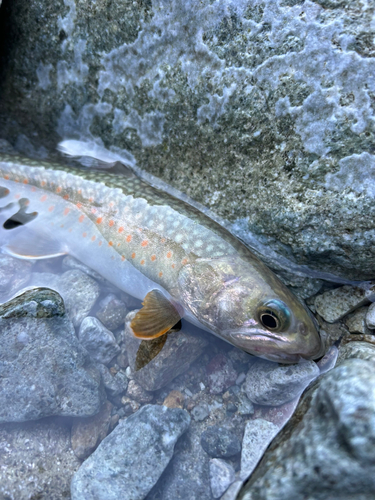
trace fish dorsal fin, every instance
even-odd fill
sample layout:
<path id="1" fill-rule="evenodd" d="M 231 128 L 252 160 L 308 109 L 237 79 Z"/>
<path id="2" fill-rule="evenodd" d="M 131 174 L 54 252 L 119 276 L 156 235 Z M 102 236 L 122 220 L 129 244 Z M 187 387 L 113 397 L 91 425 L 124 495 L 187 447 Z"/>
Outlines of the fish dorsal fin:
<path id="1" fill-rule="evenodd" d="M 171 302 L 158 290 L 153 290 L 147 294 L 144 300 L 142 309 L 136 314 L 130 325 L 136 337 L 147 340 L 159 337 L 164 334 L 180 321 L 181 316 Z"/>
<path id="2" fill-rule="evenodd" d="M 43 259 L 56 257 L 67 254 L 67 252 L 62 243 L 53 238 L 48 234 L 42 231 L 35 231 L 27 227 L 23 227 L 11 238 L 3 248 L 3 251 L 19 259 Z"/>

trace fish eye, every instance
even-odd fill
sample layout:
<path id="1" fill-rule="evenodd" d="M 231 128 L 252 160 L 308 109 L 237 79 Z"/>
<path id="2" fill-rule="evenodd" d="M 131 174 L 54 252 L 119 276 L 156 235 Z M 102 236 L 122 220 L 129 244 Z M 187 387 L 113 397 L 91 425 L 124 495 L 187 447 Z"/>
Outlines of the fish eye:
<path id="1" fill-rule="evenodd" d="M 259 320 L 264 327 L 272 331 L 279 331 L 284 329 L 288 327 L 290 323 L 290 310 L 283 302 L 279 300 L 274 299 L 270 300 L 259 306 L 258 311 L 258 316 Z"/>

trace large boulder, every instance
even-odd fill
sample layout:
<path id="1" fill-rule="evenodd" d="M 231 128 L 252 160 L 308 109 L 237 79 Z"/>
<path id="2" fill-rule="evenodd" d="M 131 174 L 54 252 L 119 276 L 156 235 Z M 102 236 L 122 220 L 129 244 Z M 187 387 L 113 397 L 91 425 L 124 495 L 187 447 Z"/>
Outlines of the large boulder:
<path id="1" fill-rule="evenodd" d="M 18 150 L 34 156 L 44 156 L 53 151 L 61 138 L 90 139 L 113 148 L 129 163 L 148 170 L 231 221 L 243 239 L 250 241 L 252 231 L 264 244 L 301 263 L 356 279 L 373 277 L 375 220 L 374 187 L 374 96 L 375 88 L 374 5 L 359 1 L 318 0 L 314 2 L 297 0 L 201 0 L 144 1 L 98 2 L 83 1 L 14 0 L 3 5 L 3 54 L 1 82 L 0 127 L 2 133 Z"/>

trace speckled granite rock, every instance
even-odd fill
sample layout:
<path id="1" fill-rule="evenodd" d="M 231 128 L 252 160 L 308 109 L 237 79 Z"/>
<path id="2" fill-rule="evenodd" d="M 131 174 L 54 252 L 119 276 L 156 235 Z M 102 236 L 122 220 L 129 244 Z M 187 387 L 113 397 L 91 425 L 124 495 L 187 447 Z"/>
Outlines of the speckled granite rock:
<path id="1" fill-rule="evenodd" d="M 120 327 L 124 327 L 125 318 L 128 312 L 129 312 L 124 302 L 120 300 L 113 294 L 108 294 L 105 298 L 100 301 L 96 312 L 96 316 L 101 322 L 104 326 L 110 330 L 114 330 Z"/>
<path id="2" fill-rule="evenodd" d="M 251 366 L 248 372 L 245 383 L 245 391 L 250 401 L 257 404 L 271 406 L 276 406 L 284 404 L 298 396 L 311 381 L 319 375 L 319 369 L 314 361 L 304 361 L 294 365 L 282 365 L 258 358 Z"/>
<path id="3" fill-rule="evenodd" d="M 124 337 L 124 341 L 127 355 L 133 378 L 145 389 L 149 391 L 154 391 L 164 386 L 173 379 L 187 370 L 192 362 L 199 357 L 207 343 L 203 337 L 191 334 L 181 331 L 169 335 L 161 349 L 156 344 L 155 354 L 147 350 L 145 364 L 142 368 L 136 370 L 137 361 L 139 358 L 139 349 L 142 341 L 134 337 L 130 329 L 130 323 L 137 311 L 132 311 L 127 316 Z M 150 341 L 143 341 L 147 349 L 151 345 Z"/>
<path id="4" fill-rule="evenodd" d="M 48 418 L 41 421 L 18 424 L 1 424 L 0 429 L 0 454 L 1 458 L 0 477 L 0 498 L 5 500 L 29 500 L 33 499 L 48 500 L 70 499 L 70 482 L 73 474 L 79 467 L 81 462 L 74 454 L 70 444 L 70 430 L 68 425 L 61 420 Z"/>
<path id="5" fill-rule="evenodd" d="M 360 359 L 348 359 L 318 380 L 303 396 L 294 415 L 274 440 L 266 452 L 262 460 L 239 496 L 239 500 L 298 500 L 302 498 L 318 500 L 330 500 L 335 497 L 344 500 L 356 498 L 369 500 L 374 496 L 375 484 L 375 362 Z"/>
<path id="6" fill-rule="evenodd" d="M 341 363 L 347 359 L 357 358 L 369 361 L 373 361 L 375 364 L 375 345 L 371 344 L 367 342 L 359 341 L 353 341 L 355 342 L 350 342 L 344 346 L 340 347 L 339 354 L 337 361 L 337 365 L 341 364 Z"/>
<path id="7" fill-rule="evenodd" d="M 71 489 L 72 500 L 116 500 L 120 498 L 124 500 L 142 500 L 154 485 L 171 459 L 176 441 L 188 429 L 190 422 L 190 417 L 185 410 L 168 408 L 163 406 L 147 405 L 131 416 L 122 421 L 83 464 L 72 480 Z"/>
<path id="8" fill-rule="evenodd" d="M 345 319 L 345 323 L 350 333 L 366 334 L 370 334 L 372 333 L 367 326 L 366 321 L 366 317 L 368 309 L 367 307 L 361 307 L 352 313 L 348 315 Z"/>
<path id="9" fill-rule="evenodd" d="M 223 460 L 214 458 L 210 460 L 210 476 L 211 488 L 212 494 L 215 499 L 220 497 L 226 490 L 230 484 L 234 481 L 235 477 L 235 472 L 233 466 Z"/>
<path id="10" fill-rule="evenodd" d="M 375 258 L 373 246 L 375 230 L 374 177 L 374 49 L 373 4 L 355 0 L 348 2 L 321 0 L 314 2 L 271 0 L 212 1 L 174 0 L 165 5 L 160 1 L 136 3 L 132 1 L 93 3 L 86 0 L 51 3 L 47 0 L 15 0 L 6 4 L 3 9 L 5 42 L 1 81 L 0 126 L 3 136 L 21 151 L 38 157 L 52 151 L 61 138 L 94 139 L 114 148 L 129 163 L 147 169 L 232 221 L 243 238 L 249 240 L 249 230 L 255 232 L 262 242 L 299 261 L 357 279 L 373 277 Z M 39 34 L 42 19 L 43 37 Z"/>
<path id="11" fill-rule="evenodd" d="M 201 443 L 202 447 L 211 457 L 218 458 L 222 458 L 231 457 L 237 454 L 241 451 L 241 444 L 235 433 L 223 427 L 214 425 L 208 427 L 207 430 L 202 433 L 201 438 Z"/>
<path id="12" fill-rule="evenodd" d="M 52 415 L 77 416 L 88 416 L 97 413 L 101 405 L 103 394 L 100 382 L 100 374 L 90 363 L 87 353 L 78 343 L 73 326 L 66 316 L 63 301 L 57 293 L 47 289 L 38 289 L 26 292 L 0 307 L 0 343 L 1 347 L 0 366 L 0 422 L 30 420 Z"/>
<path id="13" fill-rule="evenodd" d="M 104 364 L 108 364 L 116 355 L 120 353 L 120 349 L 112 332 L 105 327 L 97 318 L 87 316 L 81 323 L 78 336 L 80 342 L 85 348 L 93 359 L 98 362 Z"/>

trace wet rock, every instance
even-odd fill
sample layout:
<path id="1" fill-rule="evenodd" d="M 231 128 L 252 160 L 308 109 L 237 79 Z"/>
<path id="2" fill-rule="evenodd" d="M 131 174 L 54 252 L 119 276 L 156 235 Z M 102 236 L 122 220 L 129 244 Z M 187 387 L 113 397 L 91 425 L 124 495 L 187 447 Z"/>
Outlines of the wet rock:
<path id="1" fill-rule="evenodd" d="M 100 443 L 107 435 L 110 427 L 111 419 L 111 413 L 113 406 L 108 400 L 96 415 L 84 419 L 82 418 L 74 420 L 71 431 L 71 446 L 76 456 L 80 459 L 84 460 L 95 450 Z"/>
<path id="2" fill-rule="evenodd" d="M 100 292 L 99 286 L 95 280 L 78 269 L 65 272 L 61 275 L 57 275 L 50 273 L 32 273 L 31 279 L 31 283 L 36 286 L 44 286 L 49 287 L 55 290 L 63 297 L 66 309 L 75 327 L 78 327 L 82 321 L 89 313 L 99 296 Z"/>
<path id="3" fill-rule="evenodd" d="M 32 263 L 24 260 L 16 259 L 6 254 L 0 254 L 0 297 L 4 300 L 9 299 L 17 291 L 26 286 L 30 278 Z"/>
<path id="4" fill-rule="evenodd" d="M 156 355 L 152 350 L 147 352 L 148 356 L 147 363 L 137 371 L 135 370 L 138 352 L 142 341 L 147 343 L 142 345 L 148 349 L 150 341 L 143 341 L 134 337 L 130 328 L 130 323 L 137 311 L 132 311 L 127 316 L 124 337 L 124 342 L 127 355 L 133 378 L 138 383 L 146 390 L 153 391 L 162 387 L 179 375 L 185 372 L 193 361 L 199 357 L 207 343 L 204 338 L 181 330 L 177 333 L 169 334 L 161 350 L 159 346 L 156 346 Z"/>
<path id="5" fill-rule="evenodd" d="M 121 351 L 112 332 L 103 326 L 100 321 L 96 318 L 88 316 L 82 322 L 79 331 L 78 337 L 80 342 L 89 353 L 93 360 L 106 365 Z"/>
<path id="6" fill-rule="evenodd" d="M 236 403 L 237 410 L 240 415 L 252 415 L 254 412 L 254 407 L 252 403 L 248 398 L 243 392 L 241 392 L 237 395 L 236 399 L 237 399 Z"/>
<path id="7" fill-rule="evenodd" d="M 128 384 L 128 380 L 125 373 L 120 370 L 113 376 L 110 371 L 106 366 L 102 364 L 98 364 L 97 367 L 101 374 L 105 389 L 109 397 L 114 397 L 119 395 L 127 390 Z"/>
<path id="8" fill-rule="evenodd" d="M 337 361 L 337 365 L 341 364 L 344 360 L 356 358 L 375 362 L 375 346 L 367 342 L 354 341 L 340 347 L 339 354 Z"/>
<path id="9" fill-rule="evenodd" d="M 113 286 L 104 278 L 99 273 L 92 269 L 73 257 L 69 255 L 63 258 L 62 267 L 63 271 L 78 270 L 89 276 L 98 282 L 111 287 Z"/>
<path id="10" fill-rule="evenodd" d="M 209 408 L 207 403 L 203 402 L 202 402 L 198 404 L 190 411 L 192 416 L 195 421 L 202 421 L 206 419 L 209 416 L 210 412 Z"/>
<path id="11" fill-rule="evenodd" d="M 265 360 L 258 358 L 250 368 L 246 378 L 244 389 L 248 398 L 255 404 L 271 406 L 278 406 L 290 401 L 299 395 L 309 383 L 319 375 L 319 369 L 313 361 L 303 361 L 298 364 L 292 365 L 281 365 Z"/>
<path id="12" fill-rule="evenodd" d="M 236 480 L 230 485 L 228 489 L 221 498 L 221 500 L 236 500 L 239 493 L 242 487 L 243 483 L 241 480 Z"/>
<path id="13" fill-rule="evenodd" d="M 354 312 L 348 315 L 345 319 L 345 323 L 350 333 L 371 334 L 371 333 L 367 326 L 366 321 L 366 316 L 368 308 L 366 307 L 361 307 Z"/>
<path id="14" fill-rule="evenodd" d="M 366 318 L 366 324 L 369 329 L 375 329 L 375 303 L 374 303 L 370 305 L 367 311 Z"/>
<path id="15" fill-rule="evenodd" d="M 248 478 L 262 456 L 269 444 L 279 431 L 279 427 L 273 423 L 263 419 L 256 419 L 254 420 L 249 420 L 246 424 L 245 430 L 242 443 L 241 460 L 241 467 L 240 476 L 243 481 Z"/>
<path id="16" fill-rule="evenodd" d="M 78 416 L 91 416 L 99 411 L 103 395 L 98 371 L 90 363 L 86 351 L 79 345 L 73 326 L 65 313 L 64 304 L 61 298 L 56 292 L 46 289 L 37 289 L 26 292 L 0 307 L 0 337 L 1 353 L 0 376 L 0 421 L 19 421 L 36 419 L 51 415 Z"/>
<path id="17" fill-rule="evenodd" d="M 46 419 L 41 421 L 18 424 L 4 424 L 0 426 L 0 454 L 1 458 L 0 477 L 0 498 L 10 500 L 24 500 L 37 499 L 59 500 L 70 497 L 70 482 L 74 473 L 79 467 L 81 462 L 74 454 L 70 444 L 70 427 L 60 419 Z"/>
<path id="18" fill-rule="evenodd" d="M 219 394 L 225 391 L 229 387 L 235 384 L 237 377 L 237 373 L 233 367 L 232 361 L 227 357 L 223 354 L 218 354 L 211 360 L 207 367 L 207 373 L 208 385 L 212 394 Z"/>
<path id="19" fill-rule="evenodd" d="M 110 330 L 114 330 L 124 325 L 126 315 L 129 311 L 126 307 L 125 303 L 120 300 L 113 294 L 108 294 L 104 299 L 99 302 L 97 311 L 96 312 L 96 316 L 101 322 L 104 326 Z"/>
<path id="20" fill-rule="evenodd" d="M 201 434 L 201 445 L 208 455 L 215 458 L 224 458 L 231 457 L 237 454 L 241 451 L 241 444 L 235 433 L 223 427 L 215 425 L 206 428 L 208 429 Z"/>
<path id="21" fill-rule="evenodd" d="M 172 390 L 164 400 L 163 405 L 168 407 L 171 408 L 183 408 L 185 396 L 179 391 L 176 390 Z"/>
<path id="22" fill-rule="evenodd" d="M 210 470 L 210 481 L 212 494 L 215 499 L 220 497 L 224 493 L 235 478 L 235 471 L 232 465 L 220 459 L 215 458 L 210 460 L 209 464 Z"/>
<path id="23" fill-rule="evenodd" d="M 263 458 L 239 497 L 242 500 L 296 500 L 302 498 L 313 498 L 319 500 L 329 500 L 333 498 L 342 498 L 346 500 L 352 498 L 371 499 L 375 490 L 375 362 L 361 359 L 348 359 L 319 379 L 303 396 L 295 413 L 267 450 Z"/>
<path id="24" fill-rule="evenodd" d="M 143 499 L 155 484 L 172 457 L 175 443 L 178 439 L 189 427 L 190 418 L 186 410 L 176 409 L 170 409 L 163 406 L 157 406 L 147 405 L 133 415 L 122 421 L 83 464 L 72 480 L 71 489 L 72 500 L 86 500 L 102 498 L 117 500 L 119 498 L 126 500 Z"/>
<path id="25" fill-rule="evenodd" d="M 330 323 L 337 321 L 358 308 L 369 303 L 374 293 L 371 286 L 367 287 L 365 286 L 361 287 L 343 286 L 326 292 L 316 297 L 314 302 L 317 313 L 324 318 L 324 320 Z"/>
<path id="26" fill-rule="evenodd" d="M 149 403 L 151 402 L 154 397 L 154 394 L 145 390 L 145 389 L 134 380 L 130 380 L 128 386 L 126 395 L 130 398 L 142 404 Z"/>

